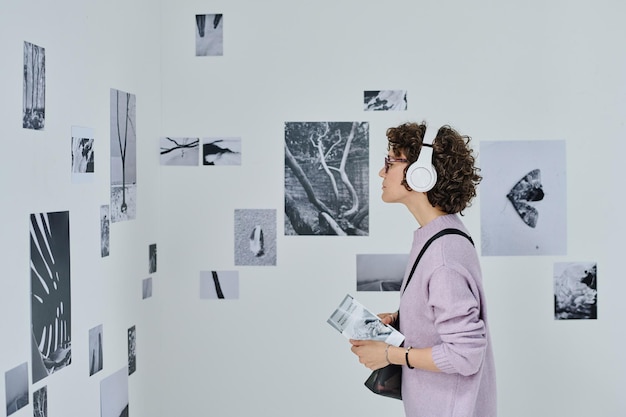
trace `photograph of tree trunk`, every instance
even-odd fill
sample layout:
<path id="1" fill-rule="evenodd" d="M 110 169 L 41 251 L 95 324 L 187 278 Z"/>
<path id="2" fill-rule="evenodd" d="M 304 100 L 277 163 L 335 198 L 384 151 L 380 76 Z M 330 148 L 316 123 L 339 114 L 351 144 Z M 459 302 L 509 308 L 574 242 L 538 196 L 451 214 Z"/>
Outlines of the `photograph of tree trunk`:
<path id="1" fill-rule="evenodd" d="M 45 123 L 45 48 L 33 44 L 28 42 L 24 42 L 24 72 L 23 95 L 23 128 L 38 130 L 43 130 Z"/>
<path id="2" fill-rule="evenodd" d="M 137 176 L 136 169 L 136 99 L 135 95 L 117 90 L 110 89 L 110 136 L 111 166 L 110 172 L 111 190 L 111 201 L 110 205 L 111 215 L 111 222 L 116 222 L 135 219 L 136 215 L 136 180 Z"/>
<path id="3" fill-rule="evenodd" d="M 365 236 L 369 235 L 369 124 L 365 122 L 286 122 L 285 127 L 285 235 L 334 235 L 345 236 L 350 235 Z"/>

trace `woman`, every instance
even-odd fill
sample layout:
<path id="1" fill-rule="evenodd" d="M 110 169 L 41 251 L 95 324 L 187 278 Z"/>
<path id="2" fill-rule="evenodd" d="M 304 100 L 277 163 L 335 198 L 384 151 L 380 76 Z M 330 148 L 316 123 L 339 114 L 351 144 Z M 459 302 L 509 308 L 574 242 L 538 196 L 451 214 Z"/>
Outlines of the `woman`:
<path id="1" fill-rule="evenodd" d="M 383 178 L 382 197 L 384 202 L 405 204 L 420 226 L 415 232 L 408 265 L 402 286 L 399 311 L 378 315 L 387 324 L 396 324 L 399 318 L 399 329 L 406 337 L 402 347 L 390 346 L 381 341 L 351 340 L 352 350 L 365 366 L 373 370 L 392 364 L 402 365 L 402 396 L 407 417 L 496 417 L 496 388 L 494 362 L 488 327 L 481 273 L 478 256 L 471 242 L 461 235 L 445 235 L 435 240 L 425 251 L 407 286 L 407 279 L 417 255 L 427 240 L 443 229 L 452 228 L 468 233 L 459 216 L 476 195 L 476 187 L 481 180 L 469 143 L 471 138 L 461 135 L 449 126 L 439 128 L 431 147 L 423 146 L 426 129 L 424 124 L 407 123 L 387 130 L 388 154 L 379 175 Z M 425 187 L 413 178 L 416 165 L 434 167 L 433 181 Z M 414 165 L 422 152 L 422 158 Z"/>

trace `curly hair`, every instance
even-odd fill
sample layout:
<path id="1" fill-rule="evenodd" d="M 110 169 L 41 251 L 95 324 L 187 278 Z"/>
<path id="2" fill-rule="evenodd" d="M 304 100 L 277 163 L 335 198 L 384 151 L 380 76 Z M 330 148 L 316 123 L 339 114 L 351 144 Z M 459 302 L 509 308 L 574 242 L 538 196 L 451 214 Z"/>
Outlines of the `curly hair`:
<path id="1" fill-rule="evenodd" d="M 475 166 L 475 158 L 469 144 L 471 140 L 470 136 L 462 135 L 448 125 L 440 127 L 433 142 L 433 164 L 437 173 L 437 181 L 433 189 L 427 192 L 428 199 L 431 204 L 449 214 L 456 213 L 462 214 L 464 209 L 471 206 L 471 201 L 477 194 L 476 189 L 482 178 L 479 174 L 480 169 Z M 397 157 L 403 156 L 409 161 L 404 171 L 405 175 L 409 166 L 418 159 L 427 126 L 423 121 L 421 124 L 413 123 L 407 123 L 387 129 L 388 149 Z M 405 178 L 402 183 L 407 189 L 411 190 Z"/>

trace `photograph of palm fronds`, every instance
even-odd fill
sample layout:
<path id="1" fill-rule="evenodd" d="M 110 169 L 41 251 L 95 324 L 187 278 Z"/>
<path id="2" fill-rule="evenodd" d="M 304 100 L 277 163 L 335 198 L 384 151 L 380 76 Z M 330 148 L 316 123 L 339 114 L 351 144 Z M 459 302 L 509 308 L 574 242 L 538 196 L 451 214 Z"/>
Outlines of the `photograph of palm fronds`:
<path id="1" fill-rule="evenodd" d="M 39 46 L 28 42 L 24 42 L 24 65 L 23 100 L 23 128 L 38 130 L 44 129 L 45 123 L 45 91 L 46 87 L 45 74 L 45 48 Z"/>

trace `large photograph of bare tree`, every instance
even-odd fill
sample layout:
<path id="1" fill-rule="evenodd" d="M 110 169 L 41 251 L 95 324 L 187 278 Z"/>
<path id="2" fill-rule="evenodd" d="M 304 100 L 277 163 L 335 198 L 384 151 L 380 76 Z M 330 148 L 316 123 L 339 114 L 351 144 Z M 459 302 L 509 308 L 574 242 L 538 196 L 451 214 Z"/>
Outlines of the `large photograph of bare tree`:
<path id="1" fill-rule="evenodd" d="M 136 171 L 136 95 L 116 90 L 110 89 L 110 132 L 111 168 L 110 172 L 111 190 L 111 222 L 116 222 L 135 219 L 136 215 L 136 199 L 137 187 L 136 180 L 137 176 Z"/>
<path id="2" fill-rule="evenodd" d="M 24 71 L 23 94 L 23 128 L 38 130 L 43 130 L 45 123 L 45 48 L 33 44 L 28 42 L 24 42 Z"/>
<path id="3" fill-rule="evenodd" d="M 70 270 L 69 211 L 47 213 L 31 214 L 30 219 L 31 318 L 32 346 L 32 379 L 34 383 L 63 368 L 71 363 L 71 303 Z"/>
<path id="4" fill-rule="evenodd" d="M 285 127 L 285 235 L 354 235 L 367 236 L 369 232 L 369 124 L 365 122 L 286 122 Z"/>

